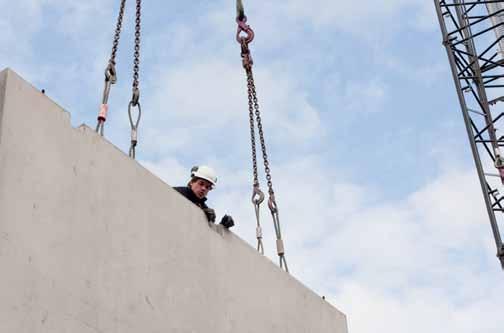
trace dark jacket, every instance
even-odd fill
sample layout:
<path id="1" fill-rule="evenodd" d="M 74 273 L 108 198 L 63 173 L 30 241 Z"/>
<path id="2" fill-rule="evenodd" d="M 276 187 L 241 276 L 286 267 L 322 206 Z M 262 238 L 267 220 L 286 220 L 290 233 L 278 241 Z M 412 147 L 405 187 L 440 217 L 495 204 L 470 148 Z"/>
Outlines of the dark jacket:
<path id="1" fill-rule="evenodd" d="M 174 187 L 175 190 L 181 194 L 190 201 L 202 209 L 206 216 L 208 221 L 214 223 L 216 218 L 215 211 L 207 206 L 205 202 L 206 202 L 207 198 L 199 199 L 187 185 L 186 187 Z M 234 222 L 231 216 L 225 215 L 222 219 L 220 223 L 226 228 L 230 228 L 230 227 L 234 226 Z"/>
<path id="2" fill-rule="evenodd" d="M 208 207 L 205 202 L 206 202 L 207 198 L 205 198 L 199 199 L 194 193 L 188 186 L 184 187 L 174 187 L 174 189 L 185 197 L 203 210 L 208 208 Z"/>

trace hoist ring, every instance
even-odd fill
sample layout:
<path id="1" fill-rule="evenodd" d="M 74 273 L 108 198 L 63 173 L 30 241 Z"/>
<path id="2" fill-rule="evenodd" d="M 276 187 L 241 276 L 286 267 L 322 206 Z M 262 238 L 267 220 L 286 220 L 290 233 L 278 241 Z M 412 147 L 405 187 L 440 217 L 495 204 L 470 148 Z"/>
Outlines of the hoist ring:
<path id="1" fill-rule="evenodd" d="M 257 205 L 261 204 L 264 200 L 265 197 L 263 192 L 257 187 L 254 187 L 253 193 L 251 199 L 253 204 Z"/>
<path id="2" fill-rule="evenodd" d="M 128 108 L 128 113 L 130 124 L 132 129 L 136 129 L 137 128 L 140 121 L 141 115 L 141 107 L 140 102 L 137 102 L 136 106 L 138 107 L 138 115 L 135 123 L 133 123 L 133 119 L 132 117 L 131 110 L 134 105 L 133 101 L 130 101 Z"/>

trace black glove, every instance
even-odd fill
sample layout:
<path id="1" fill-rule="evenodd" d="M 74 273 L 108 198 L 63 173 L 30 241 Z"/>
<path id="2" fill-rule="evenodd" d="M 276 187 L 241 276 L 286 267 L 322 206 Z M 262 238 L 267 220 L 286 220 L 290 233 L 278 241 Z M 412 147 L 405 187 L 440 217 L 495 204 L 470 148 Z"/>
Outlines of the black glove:
<path id="1" fill-rule="evenodd" d="M 224 226 L 224 227 L 228 229 L 234 226 L 234 221 L 232 217 L 228 215 L 224 215 L 222 219 L 221 220 L 220 224 Z"/>
<path id="2" fill-rule="evenodd" d="M 214 223 L 215 223 L 216 215 L 214 210 L 210 208 L 204 208 L 203 210 L 206 216 L 208 221 Z"/>

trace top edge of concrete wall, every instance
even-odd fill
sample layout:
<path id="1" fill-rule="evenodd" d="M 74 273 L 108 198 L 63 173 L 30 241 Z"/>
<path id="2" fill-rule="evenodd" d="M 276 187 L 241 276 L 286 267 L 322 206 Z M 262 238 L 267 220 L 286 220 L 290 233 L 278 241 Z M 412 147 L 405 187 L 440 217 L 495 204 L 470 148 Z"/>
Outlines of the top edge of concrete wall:
<path id="1" fill-rule="evenodd" d="M 51 98 L 50 95 L 44 94 L 34 85 L 28 81 L 23 78 L 20 74 L 13 69 L 9 67 L 6 67 L 0 71 L 0 76 L 4 78 L 3 79 L 4 81 L 11 75 L 20 79 L 27 85 L 31 87 L 33 91 L 46 96 L 47 100 L 51 102 L 55 106 L 63 112 L 67 113 L 69 118 L 71 117 L 70 113 L 63 107 Z"/>
<path id="2" fill-rule="evenodd" d="M 0 146 L 1 144 L 1 138 L 3 111 L 3 106 L 5 103 L 5 93 L 6 89 L 5 84 L 6 86 L 7 75 L 9 71 L 12 71 L 8 68 L 1 71 L 0 72 Z"/>

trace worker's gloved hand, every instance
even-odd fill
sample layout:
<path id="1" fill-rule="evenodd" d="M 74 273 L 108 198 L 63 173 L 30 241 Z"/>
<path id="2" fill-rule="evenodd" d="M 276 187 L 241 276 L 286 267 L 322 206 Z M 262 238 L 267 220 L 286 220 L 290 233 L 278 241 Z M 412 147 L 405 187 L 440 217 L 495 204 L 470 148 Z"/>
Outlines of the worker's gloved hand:
<path id="1" fill-rule="evenodd" d="M 222 219 L 221 220 L 220 224 L 224 226 L 224 227 L 228 229 L 234 226 L 234 221 L 232 217 L 228 215 L 224 215 Z"/>
<path id="2" fill-rule="evenodd" d="M 216 215 L 215 211 L 213 209 L 209 208 L 204 208 L 203 210 L 206 216 L 208 221 L 214 223 L 215 223 Z"/>

